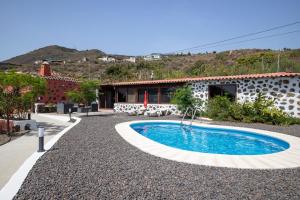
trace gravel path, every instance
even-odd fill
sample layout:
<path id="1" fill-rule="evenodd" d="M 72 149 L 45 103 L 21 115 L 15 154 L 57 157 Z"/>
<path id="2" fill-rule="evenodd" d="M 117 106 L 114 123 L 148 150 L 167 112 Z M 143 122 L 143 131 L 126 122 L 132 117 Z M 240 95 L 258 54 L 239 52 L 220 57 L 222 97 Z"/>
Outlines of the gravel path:
<path id="1" fill-rule="evenodd" d="M 177 162 L 159 158 L 143 152 L 132 146 L 119 136 L 114 127 L 116 123 L 145 118 L 129 117 L 122 115 L 102 117 L 85 117 L 81 122 L 58 141 L 51 151 L 47 152 L 35 165 L 26 179 L 15 199 L 142 199 L 300 199 L 300 168 L 283 170 L 246 170 L 200 166 Z M 283 127 L 276 127 L 265 125 L 254 125 L 255 128 L 262 128 L 273 131 L 277 131 L 300 136 L 300 126 Z M 245 126 L 253 127 L 253 125 L 246 124 Z M 230 125 L 236 125 L 233 123 L 224 123 Z M 222 124 L 220 121 L 215 123 Z"/>

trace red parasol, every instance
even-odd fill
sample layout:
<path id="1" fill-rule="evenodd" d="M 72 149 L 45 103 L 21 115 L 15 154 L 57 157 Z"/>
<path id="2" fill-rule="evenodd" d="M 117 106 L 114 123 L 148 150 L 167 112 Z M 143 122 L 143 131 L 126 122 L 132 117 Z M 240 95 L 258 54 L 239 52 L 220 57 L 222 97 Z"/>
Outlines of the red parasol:
<path id="1" fill-rule="evenodd" d="M 144 98 L 144 107 L 147 108 L 148 101 L 148 97 L 147 92 L 145 89 Z"/>

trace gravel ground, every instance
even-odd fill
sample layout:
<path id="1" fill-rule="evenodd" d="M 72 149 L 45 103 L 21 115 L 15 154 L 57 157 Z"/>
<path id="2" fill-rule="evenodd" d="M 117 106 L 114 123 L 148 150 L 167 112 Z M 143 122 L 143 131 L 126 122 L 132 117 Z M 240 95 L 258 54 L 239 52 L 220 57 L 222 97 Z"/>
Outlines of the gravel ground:
<path id="1" fill-rule="evenodd" d="M 29 174 L 15 198 L 16 199 L 140 199 L 300 199 L 300 168 L 281 170 L 251 170 L 209 167 L 176 162 L 156 157 L 143 152 L 132 146 L 119 136 L 114 127 L 116 123 L 145 118 L 129 117 L 122 115 L 99 117 L 86 117 L 75 127 L 67 133 L 38 161 Z M 260 124 L 242 124 L 215 122 L 221 124 L 244 126 L 265 129 L 300 136 L 300 126 L 278 127 Z M 174 117 L 168 117 L 163 119 L 174 119 Z"/>

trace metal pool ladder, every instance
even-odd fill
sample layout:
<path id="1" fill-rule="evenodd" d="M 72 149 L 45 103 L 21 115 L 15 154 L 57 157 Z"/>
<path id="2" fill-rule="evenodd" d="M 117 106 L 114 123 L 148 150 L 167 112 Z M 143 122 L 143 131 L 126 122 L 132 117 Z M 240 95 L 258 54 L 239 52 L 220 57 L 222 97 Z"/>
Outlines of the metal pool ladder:
<path id="1" fill-rule="evenodd" d="M 196 114 L 198 110 L 197 108 L 193 109 L 191 107 L 187 107 L 187 108 L 184 114 L 182 119 L 181 120 L 181 125 L 183 125 L 183 122 L 189 110 L 193 111 L 192 112 L 192 117 L 190 121 L 190 125 L 188 126 L 191 126 Z"/>
<path id="2" fill-rule="evenodd" d="M 192 117 L 190 123 L 190 127 L 192 125 L 193 121 L 198 110 L 199 109 L 195 108 L 192 114 Z"/>

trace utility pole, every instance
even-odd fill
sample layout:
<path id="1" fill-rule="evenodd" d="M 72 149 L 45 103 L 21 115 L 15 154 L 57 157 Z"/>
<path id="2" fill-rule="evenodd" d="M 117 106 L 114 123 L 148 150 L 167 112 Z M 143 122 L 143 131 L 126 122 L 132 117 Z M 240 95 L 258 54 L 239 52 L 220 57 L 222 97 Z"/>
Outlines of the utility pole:
<path id="1" fill-rule="evenodd" d="M 91 79 L 90 70 L 90 63 L 88 63 L 89 71 L 89 81 Z"/>
<path id="2" fill-rule="evenodd" d="M 277 62 L 277 72 L 279 72 L 280 66 L 280 50 L 279 50 Z"/>

